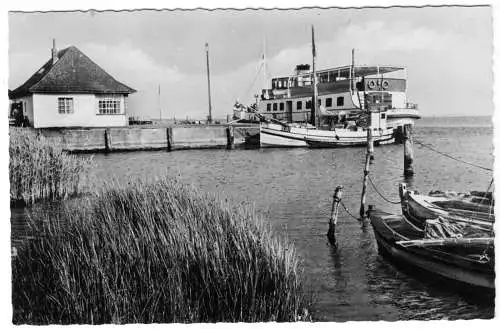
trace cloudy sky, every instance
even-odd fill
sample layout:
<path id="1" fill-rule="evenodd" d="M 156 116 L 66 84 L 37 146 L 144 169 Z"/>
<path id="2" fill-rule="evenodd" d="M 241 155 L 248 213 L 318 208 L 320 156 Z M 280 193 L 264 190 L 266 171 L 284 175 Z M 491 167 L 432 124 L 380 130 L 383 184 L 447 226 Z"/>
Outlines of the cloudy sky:
<path id="1" fill-rule="evenodd" d="M 408 95 L 411 102 L 419 103 L 422 115 L 489 115 L 493 114 L 492 31 L 492 15 L 490 7 L 428 7 L 424 8 L 396 8 L 276 10 L 162 11 L 100 12 L 9 13 L 9 89 L 15 89 L 48 60 L 53 37 L 61 49 L 70 45 L 76 46 L 118 80 L 138 90 L 130 99 L 131 115 L 158 117 L 161 106 L 163 117 L 184 117 L 204 118 L 208 113 L 208 101 L 206 75 L 205 42 L 209 42 L 214 117 L 223 117 L 232 111 L 232 105 L 237 98 L 247 103 L 265 84 L 262 72 L 257 75 L 265 39 L 268 71 L 269 76 L 290 74 L 296 64 L 311 62 L 311 23 L 315 26 L 319 68 L 349 64 L 352 47 L 356 50 L 357 63 L 372 65 L 400 65 L 408 67 Z M 161 84 L 161 100 L 157 95 Z"/>

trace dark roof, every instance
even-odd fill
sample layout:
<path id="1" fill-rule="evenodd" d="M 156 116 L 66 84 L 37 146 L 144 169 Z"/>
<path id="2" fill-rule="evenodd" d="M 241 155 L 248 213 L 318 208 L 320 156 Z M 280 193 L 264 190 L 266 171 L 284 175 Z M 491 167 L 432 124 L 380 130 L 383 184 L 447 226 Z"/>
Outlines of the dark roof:
<path id="1" fill-rule="evenodd" d="M 102 94 L 106 93 L 127 94 L 135 92 L 135 90 L 119 82 L 101 68 L 77 48 L 73 46 L 71 46 L 58 52 L 58 59 L 54 65 L 51 58 L 32 76 L 22 85 L 14 90 L 10 94 L 10 98 L 19 98 L 34 93 L 91 93 Z"/>

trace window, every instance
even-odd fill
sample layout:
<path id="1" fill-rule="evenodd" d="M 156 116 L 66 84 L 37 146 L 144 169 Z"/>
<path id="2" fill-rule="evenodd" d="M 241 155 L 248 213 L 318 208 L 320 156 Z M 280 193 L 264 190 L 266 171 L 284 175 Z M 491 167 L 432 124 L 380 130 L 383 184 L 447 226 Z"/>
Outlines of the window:
<path id="1" fill-rule="evenodd" d="M 310 101 L 306 101 L 306 109 L 311 109 L 311 107 L 312 101 L 308 100 Z"/>
<path id="2" fill-rule="evenodd" d="M 328 107 L 331 107 L 332 105 L 332 98 L 326 98 L 326 105 L 324 106 Z"/>
<path id="3" fill-rule="evenodd" d="M 318 99 L 318 105 L 321 106 L 321 99 Z"/>
<path id="4" fill-rule="evenodd" d="M 381 114 L 381 119 L 385 119 L 386 118 L 386 114 L 384 113 Z"/>
<path id="5" fill-rule="evenodd" d="M 59 114 L 69 114 L 74 113 L 74 107 L 73 98 L 67 97 L 59 97 L 58 100 L 58 110 Z"/>
<path id="6" fill-rule="evenodd" d="M 301 110 L 302 108 L 302 101 L 297 101 L 297 110 Z"/>
<path id="7" fill-rule="evenodd" d="M 103 96 L 98 96 L 98 113 L 101 114 L 121 114 L 121 109 L 120 102 L 121 104 L 121 99 L 120 95 L 107 95 Z"/>
<path id="8" fill-rule="evenodd" d="M 271 105 L 269 102 L 267 105 L 267 111 L 270 112 L 271 110 Z"/>
<path id="9" fill-rule="evenodd" d="M 280 111 L 284 111 L 284 104 L 282 101 L 279 105 L 279 107 Z"/>
<path id="10" fill-rule="evenodd" d="M 341 97 L 337 97 L 337 106 L 344 106 L 344 98 L 342 95 Z"/>
<path id="11" fill-rule="evenodd" d="M 277 111 L 277 103 L 273 103 L 273 111 Z"/>

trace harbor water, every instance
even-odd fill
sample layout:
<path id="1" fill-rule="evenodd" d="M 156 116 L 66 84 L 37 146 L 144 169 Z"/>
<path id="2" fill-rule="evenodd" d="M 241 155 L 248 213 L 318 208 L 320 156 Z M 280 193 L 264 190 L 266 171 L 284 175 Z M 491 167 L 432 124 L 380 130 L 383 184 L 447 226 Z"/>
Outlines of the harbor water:
<path id="1" fill-rule="evenodd" d="M 314 292 L 315 308 L 311 311 L 315 321 L 439 319 L 457 319 L 490 318 L 494 316 L 493 297 L 473 298 L 428 277 L 406 271 L 379 256 L 371 225 L 362 225 L 341 208 L 337 229 L 338 249 L 333 249 L 326 238 L 333 191 L 337 185 L 344 185 L 343 202 L 351 213 L 358 215 L 365 155 L 365 148 L 325 149 L 207 150 L 137 152 L 94 154 L 94 165 L 85 183 L 98 185 L 105 181 L 115 180 L 123 184 L 134 177 L 151 178 L 162 175 L 174 176 L 202 190 L 223 195 L 237 204 L 247 203 L 253 205 L 276 230 L 287 236 L 294 244 L 302 261 L 308 288 Z M 419 121 L 414 129 L 414 139 L 460 159 L 488 168 L 493 167 L 493 128 L 489 118 L 426 118 Z M 493 173 L 469 166 L 414 144 L 415 176 L 409 183 L 410 187 L 424 193 L 434 190 L 470 191 L 488 189 Z M 375 161 L 371 169 L 371 176 L 377 188 L 389 200 L 398 202 L 398 183 L 403 182 L 403 145 L 387 145 L 375 148 Z M 366 202 L 389 212 L 400 213 L 400 205 L 384 201 L 370 185 Z M 18 239 L 23 229 L 23 210 L 12 209 L 13 237 Z"/>

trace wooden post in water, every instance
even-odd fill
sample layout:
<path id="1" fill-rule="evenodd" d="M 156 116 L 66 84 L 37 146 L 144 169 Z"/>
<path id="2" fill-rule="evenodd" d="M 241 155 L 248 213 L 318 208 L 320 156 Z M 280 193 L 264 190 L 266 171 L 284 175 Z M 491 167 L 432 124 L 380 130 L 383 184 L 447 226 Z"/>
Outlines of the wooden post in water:
<path id="1" fill-rule="evenodd" d="M 166 128 L 167 144 L 167 150 L 170 151 L 172 150 L 173 141 L 172 134 L 173 129 L 172 127 L 168 127 Z"/>
<path id="2" fill-rule="evenodd" d="M 229 126 L 226 128 L 227 142 L 227 149 L 230 150 L 234 148 L 234 128 L 233 126 Z"/>
<path id="3" fill-rule="evenodd" d="M 412 126 L 408 124 L 407 124 L 403 126 L 404 153 L 404 176 L 406 177 L 410 177 L 414 175 L 413 162 L 413 154 L 412 131 Z"/>
<path id="4" fill-rule="evenodd" d="M 332 245 L 336 246 L 336 241 L 335 234 L 339 208 L 339 205 L 341 201 L 343 189 L 343 186 L 337 186 L 334 193 L 333 198 L 332 205 L 331 214 L 329 222 L 329 227 L 328 231 L 327 236 L 329 240 Z"/>
<path id="5" fill-rule="evenodd" d="M 366 218 L 365 206 L 366 202 L 366 194 L 370 164 L 373 153 L 373 138 L 371 124 L 371 117 L 369 122 L 370 122 L 369 126 L 367 130 L 367 149 L 365 162 L 363 182 L 360 210 L 359 212 L 361 220 Z M 369 110 L 369 116 L 371 113 Z"/>
<path id="6" fill-rule="evenodd" d="M 105 150 L 106 152 L 110 152 L 112 150 L 111 139 L 110 129 L 108 128 L 106 128 L 105 131 Z"/>

